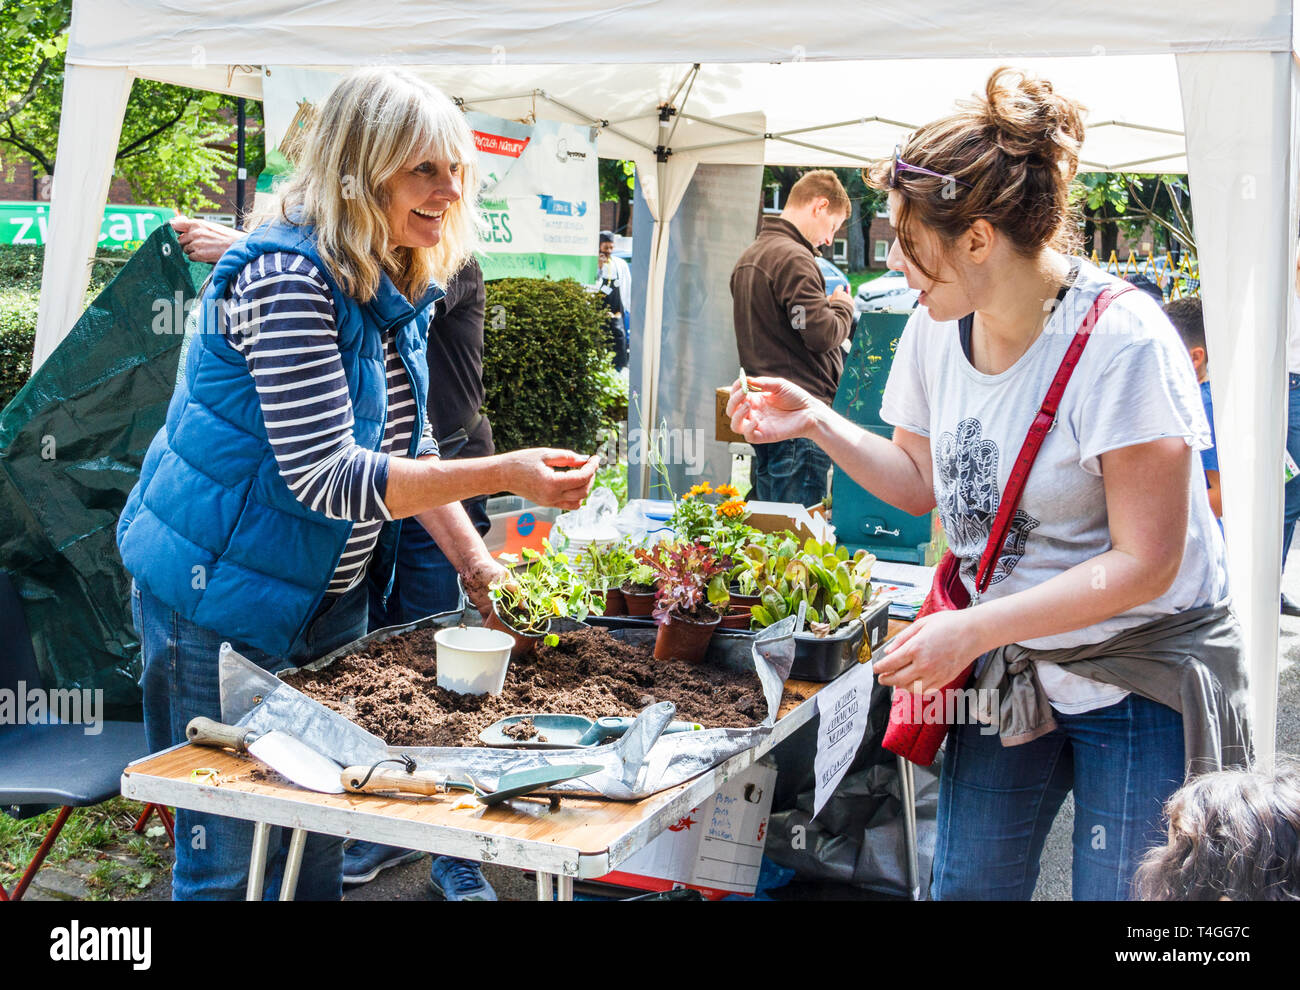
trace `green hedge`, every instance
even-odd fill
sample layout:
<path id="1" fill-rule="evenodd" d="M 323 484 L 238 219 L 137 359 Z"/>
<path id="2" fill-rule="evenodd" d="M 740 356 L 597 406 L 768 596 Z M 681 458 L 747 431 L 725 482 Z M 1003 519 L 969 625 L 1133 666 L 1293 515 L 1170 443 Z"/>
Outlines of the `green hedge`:
<path id="1" fill-rule="evenodd" d="M 565 447 L 589 454 L 595 450 L 602 421 L 602 389 L 598 374 L 609 351 L 606 334 L 606 312 L 601 298 L 570 279 L 556 281 L 516 278 L 489 282 L 486 287 L 485 341 L 483 378 L 486 390 L 485 411 L 491 419 L 496 449 L 502 452 L 535 446 Z"/>
<path id="2" fill-rule="evenodd" d="M 4 408 L 26 382 L 29 376 L 35 333 L 44 248 L 39 246 L 7 246 L 0 246 L 0 409 Z M 97 258 L 92 266 L 90 285 L 85 299 L 89 303 L 114 276 L 127 256 L 122 254 L 111 259 Z"/>

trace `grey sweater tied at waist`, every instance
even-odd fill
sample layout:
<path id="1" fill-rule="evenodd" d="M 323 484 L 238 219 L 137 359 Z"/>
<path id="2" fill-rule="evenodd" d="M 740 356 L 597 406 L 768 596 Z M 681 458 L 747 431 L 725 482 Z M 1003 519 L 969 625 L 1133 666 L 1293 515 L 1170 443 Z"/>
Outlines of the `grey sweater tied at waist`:
<path id="1" fill-rule="evenodd" d="M 1012 643 L 991 651 L 974 681 L 979 720 L 997 726 L 1003 746 L 1023 744 L 1056 729 L 1055 713 L 1036 674 L 1035 663 L 1055 663 L 1085 678 L 1117 686 L 1178 711 L 1183 716 L 1186 776 L 1250 764 L 1251 756 L 1250 717 L 1247 673 L 1241 631 L 1236 615 L 1226 602 L 1156 618 L 1098 643 L 1053 650 L 1035 650 Z"/>

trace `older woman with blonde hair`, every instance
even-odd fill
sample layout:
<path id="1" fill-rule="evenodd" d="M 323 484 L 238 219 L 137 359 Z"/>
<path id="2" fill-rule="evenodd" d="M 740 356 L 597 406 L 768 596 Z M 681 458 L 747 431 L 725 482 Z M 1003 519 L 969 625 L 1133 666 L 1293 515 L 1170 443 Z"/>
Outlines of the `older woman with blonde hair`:
<path id="1" fill-rule="evenodd" d="M 145 723 L 151 749 L 182 742 L 187 721 L 198 715 L 221 718 L 216 652 L 223 641 L 268 671 L 284 669 L 328 652 L 366 632 L 368 570 L 391 583 L 393 542 L 409 516 L 444 546 L 469 548 L 455 561 L 475 602 L 484 608 L 487 583 L 498 574 L 459 502 L 474 496 L 508 489 L 547 505 L 576 508 L 590 487 L 596 461 L 570 451 L 534 450 L 449 462 L 441 461 L 424 409 L 430 373 L 425 354 L 431 309 L 476 245 L 474 144 L 463 115 L 442 93 L 404 71 L 364 70 L 343 79 L 323 105 L 297 170 L 281 195 L 281 212 L 226 251 L 214 269 L 165 426 L 154 438 L 117 530 L 120 552 L 133 581 L 133 615 L 144 655 Z M 181 810 L 173 892 L 175 899 L 229 899 L 244 894 L 251 843 L 251 824 Z M 303 860 L 299 899 L 337 899 L 341 894 L 341 840 L 312 835 Z M 285 857 L 286 834 L 272 859 L 270 891 Z"/>

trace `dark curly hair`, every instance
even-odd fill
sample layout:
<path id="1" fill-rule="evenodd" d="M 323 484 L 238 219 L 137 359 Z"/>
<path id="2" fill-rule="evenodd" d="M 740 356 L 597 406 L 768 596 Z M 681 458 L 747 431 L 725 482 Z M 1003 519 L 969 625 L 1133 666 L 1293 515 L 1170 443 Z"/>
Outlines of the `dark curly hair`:
<path id="1" fill-rule="evenodd" d="M 1174 793 L 1165 805 L 1169 836 L 1166 846 L 1148 852 L 1135 874 L 1134 885 L 1138 899 L 1161 901 L 1208 901 L 1226 898 L 1235 901 L 1300 901 L 1300 763 L 1282 760 L 1272 772 L 1232 770 L 1198 776 Z"/>
<path id="2" fill-rule="evenodd" d="M 1070 184 L 1076 173 L 1084 134 L 1083 105 L 1054 91 L 1051 83 L 1004 66 L 991 73 L 982 96 L 958 103 L 959 111 L 915 130 L 899 153 L 904 161 L 952 179 L 903 170 L 894 175 L 892 159 L 863 170 L 864 179 L 875 188 L 897 190 L 901 199 L 896 225 L 900 247 L 926 278 L 937 278 L 917 260 L 915 226 L 918 222 L 936 233 L 946 246 L 981 218 L 1009 237 L 1019 252 L 1030 257 L 1046 244 L 1069 254 L 1078 238 L 1078 222 L 1070 206 Z"/>

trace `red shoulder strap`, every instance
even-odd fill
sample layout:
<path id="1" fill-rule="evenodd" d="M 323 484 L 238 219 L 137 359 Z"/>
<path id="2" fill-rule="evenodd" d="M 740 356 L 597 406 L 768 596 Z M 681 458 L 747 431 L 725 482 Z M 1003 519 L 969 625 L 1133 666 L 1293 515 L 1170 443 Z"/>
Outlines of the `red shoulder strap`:
<path id="1" fill-rule="evenodd" d="M 1134 288 L 1127 285 L 1117 290 L 1108 287 L 1102 290 L 1085 316 L 1063 359 L 1031 426 L 1010 474 L 977 574 L 976 592 L 981 595 L 990 584 L 994 565 L 1004 545 L 1030 470 L 1047 435 L 1054 424 L 1062 395 L 1080 359 L 1092 330 L 1113 299 Z"/>

